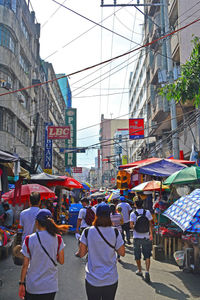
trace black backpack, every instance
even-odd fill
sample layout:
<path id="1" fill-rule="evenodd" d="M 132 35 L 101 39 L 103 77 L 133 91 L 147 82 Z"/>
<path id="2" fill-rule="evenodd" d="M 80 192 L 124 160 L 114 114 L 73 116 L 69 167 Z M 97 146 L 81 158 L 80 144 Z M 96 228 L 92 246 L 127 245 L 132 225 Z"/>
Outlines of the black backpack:
<path id="1" fill-rule="evenodd" d="M 88 224 L 87 225 L 91 226 L 95 218 L 95 214 L 91 207 L 85 207 L 86 211 L 86 215 L 84 219 L 86 220 L 84 221 Z"/>
<path id="2" fill-rule="evenodd" d="M 146 209 L 145 211 L 144 209 L 142 214 L 140 214 L 136 211 L 134 212 L 137 217 L 136 224 L 135 222 L 134 230 L 139 233 L 148 233 L 149 231 L 149 221 L 147 217 L 146 216 Z"/>

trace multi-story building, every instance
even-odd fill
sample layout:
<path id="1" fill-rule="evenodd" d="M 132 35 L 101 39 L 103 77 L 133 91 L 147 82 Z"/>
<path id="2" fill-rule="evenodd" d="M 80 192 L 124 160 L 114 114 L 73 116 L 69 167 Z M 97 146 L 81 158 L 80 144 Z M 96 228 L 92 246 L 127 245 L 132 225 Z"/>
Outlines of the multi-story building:
<path id="1" fill-rule="evenodd" d="M 100 130 L 100 146 L 102 165 L 102 186 L 107 187 L 111 184 L 111 178 L 114 178 L 116 174 L 115 175 L 116 171 L 115 164 L 113 163 L 115 155 L 114 146 L 115 144 L 114 135 L 118 128 L 128 128 L 128 119 L 105 119 L 103 113 L 101 117 Z"/>
<path id="2" fill-rule="evenodd" d="M 147 123 L 147 93 L 146 88 L 147 90 L 146 81 L 146 66 L 145 49 L 142 49 L 139 54 L 137 63 L 134 70 L 130 75 L 129 84 L 129 114 L 131 118 L 144 118 L 145 130 L 145 136 L 148 136 Z M 129 152 L 130 150 L 129 158 L 130 162 L 136 161 L 141 159 L 141 157 L 145 143 L 144 138 L 139 140 L 134 140 L 129 142 Z"/>
<path id="3" fill-rule="evenodd" d="M 129 132 L 128 128 L 118 128 L 114 135 L 114 154 L 115 156 L 111 159 L 116 168 L 116 173 L 118 168 L 121 165 L 127 164 L 128 162 L 128 156 L 129 158 L 128 151 Z"/>
<path id="4" fill-rule="evenodd" d="M 147 116 L 149 132 L 149 135 L 155 137 L 155 141 L 146 141 L 146 145 L 143 150 L 142 158 L 146 157 L 157 156 L 167 157 L 173 155 L 172 143 L 171 124 L 170 103 L 164 97 L 160 96 L 158 92 L 160 87 L 167 82 L 168 75 L 167 68 L 166 42 L 163 39 L 161 42 L 157 42 L 146 48 L 146 66 L 147 70 L 146 74 L 147 88 Z M 174 80 L 176 80 L 180 74 L 180 70 L 181 64 L 184 64 L 189 57 L 192 49 L 192 45 L 190 41 L 192 40 L 192 35 L 199 35 L 198 25 L 193 25 L 171 37 L 171 43 L 173 66 L 173 70 Z M 191 1 L 183 0 L 170 0 L 168 9 L 170 28 L 171 31 L 187 24 L 196 18 L 195 11 L 196 10 L 200 9 L 200 4 L 196 3 L 195 0 Z M 165 33 L 165 26 L 163 6 L 151 6 L 145 7 L 145 11 L 148 17 L 145 20 L 145 42 L 148 43 L 158 38 L 161 34 Z M 184 143 L 181 143 L 181 138 L 183 130 L 183 115 L 185 114 L 190 117 L 194 108 L 190 102 L 182 107 L 177 103 L 176 108 L 180 150 L 184 150 L 185 157 L 188 157 L 190 150 L 184 146 Z M 152 3 L 152 0 L 146 0 L 145 3 Z"/>
<path id="5" fill-rule="evenodd" d="M 40 35 L 40 24 L 36 23 L 35 13 L 29 10 L 30 1 L 22 0 L 10 0 L 8 1 L 0 1 L 0 94 L 17 90 L 51 79 L 56 78 L 55 73 L 51 64 L 46 63 L 40 59 L 40 45 L 39 41 Z M 31 161 L 33 141 L 37 121 L 37 143 L 34 155 L 36 165 L 44 166 L 44 137 L 45 133 L 44 126 L 45 122 L 51 122 L 55 125 L 64 125 L 65 103 L 58 82 L 20 91 L 16 93 L 0 96 L 0 148 L 7 151 L 14 152 L 26 160 Z M 56 173 L 64 171 L 64 156 L 59 153 L 60 143 L 54 142 L 54 163 L 53 167 Z"/>

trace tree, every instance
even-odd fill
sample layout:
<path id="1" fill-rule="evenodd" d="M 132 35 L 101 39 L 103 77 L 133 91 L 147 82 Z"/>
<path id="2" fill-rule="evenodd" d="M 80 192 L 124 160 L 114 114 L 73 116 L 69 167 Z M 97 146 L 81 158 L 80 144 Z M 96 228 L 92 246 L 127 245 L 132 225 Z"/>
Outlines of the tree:
<path id="1" fill-rule="evenodd" d="M 174 99 L 177 103 L 179 102 L 184 103 L 188 100 L 193 102 L 197 108 L 200 104 L 200 39 L 197 37 L 195 37 L 192 42 L 194 45 L 190 58 L 185 64 L 181 66 L 181 75 L 177 81 L 172 84 L 168 84 L 161 88 L 160 91 L 160 95 L 165 96 L 166 96 L 167 100 L 169 100 Z"/>

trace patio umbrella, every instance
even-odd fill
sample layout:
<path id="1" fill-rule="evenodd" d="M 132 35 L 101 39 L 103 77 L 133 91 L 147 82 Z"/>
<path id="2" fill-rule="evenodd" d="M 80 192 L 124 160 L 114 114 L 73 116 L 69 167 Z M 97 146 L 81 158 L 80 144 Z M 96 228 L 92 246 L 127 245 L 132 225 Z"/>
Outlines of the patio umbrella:
<path id="1" fill-rule="evenodd" d="M 112 192 L 114 193 L 112 193 L 108 196 L 105 197 L 108 197 L 108 202 L 109 202 L 115 199 L 119 199 L 120 198 L 120 194 L 116 193 Z"/>
<path id="2" fill-rule="evenodd" d="M 63 177 L 62 179 L 61 176 L 53 175 L 43 172 L 44 173 L 36 174 L 31 175 L 31 177 L 30 181 L 37 182 L 39 183 L 41 181 L 64 181 Z"/>
<path id="3" fill-rule="evenodd" d="M 21 202 L 25 202 L 29 200 L 30 194 L 33 192 L 39 192 L 41 197 L 41 199 L 46 199 L 50 198 L 55 197 L 55 193 L 53 191 L 46 187 L 38 184 L 27 184 L 21 186 Z M 14 198 L 14 190 L 12 190 L 2 195 L 2 198 L 5 200 L 3 201 L 7 201 L 12 204 L 12 203 L 15 199 Z M 18 203 L 17 199 L 15 203 Z"/>
<path id="4" fill-rule="evenodd" d="M 176 172 L 167 178 L 164 182 L 164 184 L 170 185 L 171 184 L 187 184 L 191 183 L 198 182 L 199 179 L 200 181 L 200 167 L 196 166 L 191 166 Z"/>
<path id="5" fill-rule="evenodd" d="M 162 182 L 158 181 L 152 180 L 153 181 L 149 181 L 142 183 L 131 189 L 133 191 L 160 191 L 161 183 Z M 162 190 L 170 189 L 169 188 L 169 187 L 165 185 L 164 187 L 162 184 Z"/>
<path id="6" fill-rule="evenodd" d="M 172 204 L 163 214 L 165 216 L 171 220 L 175 223 L 184 231 L 189 231 L 193 230 L 193 232 L 200 232 L 200 224 L 199 220 L 200 210 L 200 189 L 195 189 L 191 194 L 182 197 Z"/>
<path id="7" fill-rule="evenodd" d="M 96 192 L 88 196 L 88 199 L 98 198 L 103 197 L 105 197 L 105 192 Z"/>
<path id="8" fill-rule="evenodd" d="M 83 188 L 82 184 L 77 181 L 76 179 L 70 177 L 64 176 L 60 176 L 61 179 L 64 179 L 64 181 L 57 181 L 57 180 L 52 182 L 48 182 L 47 185 L 49 187 L 57 186 L 57 187 L 69 189 L 75 188 L 76 189 L 81 189 Z"/>
<path id="9" fill-rule="evenodd" d="M 89 192 L 90 188 L 86 183 L 81 183 L 83 187 L 84 190 L 88 190 Z"/>

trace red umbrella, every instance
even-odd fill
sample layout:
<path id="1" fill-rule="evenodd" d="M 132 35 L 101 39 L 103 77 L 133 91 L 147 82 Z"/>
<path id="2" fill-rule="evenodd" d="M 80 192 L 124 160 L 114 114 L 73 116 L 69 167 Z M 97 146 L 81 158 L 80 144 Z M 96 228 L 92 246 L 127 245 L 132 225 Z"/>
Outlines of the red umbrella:
<path id="1" fill-rule="evenodd" d="M 27 184 L 21 186 L 21 202 L 25 202 L 29 200 L 30 194 L 33 192 L 39 192 L 41 197 L 41 201 L 43 199 L 47 199 L 53 197 L 55 197 L 55 193 L 53 191 L 46 187 L 38 184 Z M 12 190 L 2 195 L 2 198 L 5 200 L 3 201 L 7 201 L 12 204 L 12 203 L 14 200 L 14 190 Z M 15 202 L 16 204 L 20 202 L 20 197 L 17 198 Z"/>
<path id="2" fill-rule="evenodd" d="M 65 180 L 63 181 L 58 181 L 48 182 L 47 185 L 48 187 L 52 187 L 56 186 L 70 189 L 72 188 L 81 189 L 83 188 L 82 184 L 80 183 L 75 179 L 70 177 L 65 176 L 61 176 L 59 177 Z"/>

